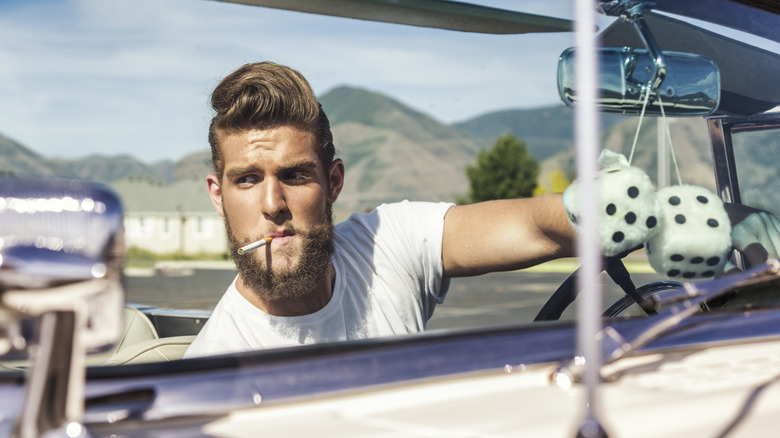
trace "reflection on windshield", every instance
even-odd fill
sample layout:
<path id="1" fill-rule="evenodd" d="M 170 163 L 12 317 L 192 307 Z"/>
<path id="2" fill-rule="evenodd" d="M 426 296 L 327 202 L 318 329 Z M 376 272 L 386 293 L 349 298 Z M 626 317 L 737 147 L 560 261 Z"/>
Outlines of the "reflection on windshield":
<path id="1" fill-rule="evenodd" d="M 733 134 L 733 147 L 742 202 L 749 206 L 769 211 L 776 215 L 780 214 L 780 192 L 777 188 L 779 173 L 776 160 L 769 157 L 776 157 L 780 148 L 780 128 L 767 130 L 738 132 Z"/>

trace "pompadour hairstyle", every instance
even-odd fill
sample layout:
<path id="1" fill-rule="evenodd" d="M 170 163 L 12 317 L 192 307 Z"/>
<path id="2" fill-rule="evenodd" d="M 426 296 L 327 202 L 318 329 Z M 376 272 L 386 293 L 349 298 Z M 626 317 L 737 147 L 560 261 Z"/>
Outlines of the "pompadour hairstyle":
<path id="1" fill-rule="evenodd" d="M 271 62 L 249 63 L 225 77 L 214 90 L 211 97 L 211 105 L 216 114 L 212 119 L 208 133 L 214 171 L 221 182 L 224 166 L 219 144 L 220 135 L 255 129 L 263 130 L 289 125 L 313 134 L 319 147 L 318 154 L 326 170 L 335 158 L 335 150 L 329 122 L 310 85 L 301 73 L 288 67 Z"/>

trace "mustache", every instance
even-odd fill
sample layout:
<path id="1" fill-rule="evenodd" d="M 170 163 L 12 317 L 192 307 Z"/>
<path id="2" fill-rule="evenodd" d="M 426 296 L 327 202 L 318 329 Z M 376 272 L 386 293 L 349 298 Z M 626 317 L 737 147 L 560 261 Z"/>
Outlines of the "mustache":
<path id="1" fill-rule="evenodd" d="M 311 236 L 317 232 L 313 229 L 307 230 L 298 230 L 295 226 L 288 222 L 286 222 L 272 230 L 259 234 L 253 234 L 252 236 L 244 238 L 240 243 L 243 245 L 259 241 L 267 237 L 273 237 L 281 228 L 284 236 L 296 236 L 306 238 Z"/>

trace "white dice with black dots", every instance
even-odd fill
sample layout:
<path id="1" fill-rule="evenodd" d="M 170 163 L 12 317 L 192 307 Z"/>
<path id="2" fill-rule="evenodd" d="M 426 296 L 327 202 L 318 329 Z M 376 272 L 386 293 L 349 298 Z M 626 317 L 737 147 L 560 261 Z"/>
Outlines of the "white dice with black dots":
<path id="1" fill-rule="evenodd" d="M 599 235 L 602 252 L 607 256 L 614 256 L 641 245 L 658 231 L 662 224 L 663 210 L 651 181 L 647 174 L 638 168 L 627 165 L 624 158 L 620 155 L 621 160 L 615 160 L 608 166 L 598 172 L 597 179 L 599 202 Z M 579 233 L 579 208 L 577 204 L 580 190 L 578 181 L 574 181 L 564 192 L 563 203 L 572 227 Z"/>
<path id="2" fill-rule="evenodd" d="M 659 273 L 670 278 L 690 279 L 715 276 L 723 267 L 731 249 L 731 227 L 729 219 L 722 202 L 716 195 L 703 187 L 688 185 L 668 186 L 658 191 L 657 195 L 663 208 L 664 223 L 659 232 L 646 242 L 645 247 L 651 266 Z"/>

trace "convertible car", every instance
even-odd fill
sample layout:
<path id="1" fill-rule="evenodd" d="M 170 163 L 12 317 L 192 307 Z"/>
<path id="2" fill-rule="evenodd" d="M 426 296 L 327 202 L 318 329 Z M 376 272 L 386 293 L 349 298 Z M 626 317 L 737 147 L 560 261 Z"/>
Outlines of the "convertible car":
<path id="1" fill-rule="evenodd" d="M 663 270 L 663 280 L 637 285 L 622 260 L 634 248 L 614 254 L 581 250 L 582 267 L 549 296 L 532 323 L 468 329 L 433 330 L 414 335 L 187 359 L 180 358 L 208 316 L 208 311 L 175 311 L 124 302 L 122 273 L 123 235 L 121 200 L 110 189 L 91 183 L 4 178 L 0 192 L 0 436 L 169 436 L 449 436 L 557 436 L 694 437 L 771 436 L 780 425 L 780 264 L 774 258 L 754 265 L 741 253 L 728 247 L 730 273 Z M 780 5 L 767 1 L 597 0 L 579 8 L 574 21 L 456 2 L 368 0 L 297 1 L 244 0 L 237 3 L 352 18 L 459 31 L 511 34 L 575 32 L 572 49 L 550 55 L 558 65 L 558 91 L 563 102 L 577 110 L 576 150 L 582 206 L 594 201 L 595 154 L 591 148 L 599 142 L 598 113 L 659 120 L 659 133 L 673 119 L 693 120 L 709 133 L 709 143 L 694 146 L 711 151 L 715 194 L 725 203 L 780 214 L 780 197 L 773 184 L 778 171 L 774 147 L 780 147 Z M 600 215 L 583 210 L 571 219 L 582 228 L 584 242 L 596 242 Z M 599 272 L 603 269 L 626 296 L 601 305 Z M 675 169 L 660 146 L 653 166 Z M 577 305 L 577 321 L 559 319 L 569 306 Z M 594 14 L 610 18 L 608 26 L 595 32 Z M 708 258 L 690 262 L 704 266 Z"/>

